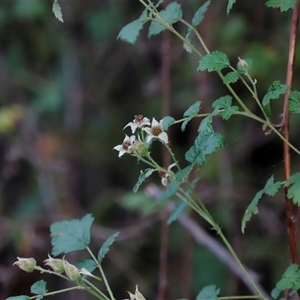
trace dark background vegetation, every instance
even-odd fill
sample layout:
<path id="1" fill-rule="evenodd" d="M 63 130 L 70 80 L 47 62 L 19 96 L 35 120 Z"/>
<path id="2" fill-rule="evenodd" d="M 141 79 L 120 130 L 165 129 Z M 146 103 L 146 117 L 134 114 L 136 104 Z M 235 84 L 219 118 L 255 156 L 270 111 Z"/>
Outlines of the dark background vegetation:
<path id="1" fill-rule="evenodd" d="M 104 268 L 117 299 L 125 299 L 127 289 L 133 292 L 136 283 L 147 299 L 156 299 L 157 294 L 161 227 L 159 208 L 148 210 L 152 203 L 142 191 L 151 183 L 160 186 L 160 178 L 156 175 L 143 185 L 139 193 L 133 195 L 132 190 L 143 164 L 137 164 L 134 158 L 125 155 L 121 160 L 112 148 L 123 141 L 124 135 L 122 128 L 137 114 L 162 119 L 161 36 L 147 39 L 147 31 L 143 30 L 136 44 L 132 46 L 116 39 L 118 33 L 124 25 L 138 17 L 142 9 L 137 1 L 60 1 L 65 23 L 60 23 L 51 12 L 52 1 L 2 1 L 0 8 L 0 228 L 0 298 L 29 293 L 30 285 L 41 277 L 48 281 L 48 290 L 66 287 L 66 283 L 37 273 L 28 274 L 11 265 L 17 257 L 35 257 L 40 264 L 51 251 L 49 225 L 56 221 L 81 217 L 90 212 L 97 220 L 93 230 L 93 248 L 96 252 L 107 237 L 116 231 L 121 231 L 120 238 L 111 249 L 104 263 Z M 266 291 L 271 290 L 289 262 L 285 224 L 284 199 L 282 192 L 273 198 L 264 198 L 260 207 L 260 214 L 249 223 L 244 236 L 240 231 L 240 218 L 251 200 L 273 172 L 278 180 L 283 180 L 281 142 L 273 135 L 265 136 L 260 125 L 243 117 L 233 117 L 228 123 L 216 119 L 215 130 L 226 135 L 226 148 L 211 156 L 206 166 L 200 170 L 201 179 L 197 187 L 201 196 L 248 267 L 252 268 L 259 274 Z M 291 13 L 267 8 L 262 0 L 238 0 L 230 16 L 226 16 L 226 0 L 214 0 L 203 22 L 199 28 L 211 50 L 219 50 L 228 54 L 234 66 L 238 57 L 251 57 L 253 61 L 252 76 L 258 80 L 258 93 L 262 97 L 273 80 L 285 81 L 285 74 Z M 248 292 L 222 263 L 204 247 L 194 242 L 187 230 L 176 222 L 169 227 L 168 274 L 167 300 L 185 297 L 193 298 L 204 285 L 215 283 L 220 287 L 223 295 Z M 211 102 L 228 93 L 217 76 L 197 74 L 198 58 L 185 52 L 180 41 L 171 37 L 171 115 L 179 119 L 185 110 L 198 99 L 203 100 L 203 111 L 211 112 Z M 183 134 L 177 126 L 170 130 L 171 144 L 183 165 L 185 152 L 191 146 L 199 120 L 195 120 Z M 181 1 L 185 19 L 190 20 L 202 1 Z M 234 87 L 248 105 L 256 110 L 254 101 L 242 85 L 235 83 Z M 299 147 L 299 118 L 291 118 L 292 142 Z M 91 299 L 89 295 L 78 292 L 53 297 L 53 299 Z M 281 121 L 282 101 L 272 103 L 275 123 Z M 293 173 L 299 169 L 299 159 L 292 153 Z M 80 253 L 67 256 L 72 263 L 85 256 Z M 299 87 L 299 63 L 297 59 L 295 88 Z M 210 230 L 197 216 L 190 214 L 202 226 Z M 160 147 L 153 155 L 161 162 Z M 175 27 L 184 34 L 185 28 L 180 24 Z"/>

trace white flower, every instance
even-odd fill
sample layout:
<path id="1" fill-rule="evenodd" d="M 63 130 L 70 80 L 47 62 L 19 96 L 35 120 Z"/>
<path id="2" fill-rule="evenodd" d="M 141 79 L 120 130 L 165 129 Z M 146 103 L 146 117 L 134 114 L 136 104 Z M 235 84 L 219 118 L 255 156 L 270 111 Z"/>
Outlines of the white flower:
<path id="1" fill-rule="evenodd" d="M 164 173 L 160 172 L 161 177 L 161 181 L 162 185 L 166 187 L 168 186 L 170 182 L 169 180 L 170 174 L 166 173 Z M 176 163 L 171 164 L 168 168 L 169 173 L 173 167 L 176 166 Z"/>
<path id="2" fill-rule="evenodd" d="M 149 125 L 150 127 L 150 120 L 142 115 L 135 115 L 135 120 L 134 118 L 133 122 L 129 122 L 123 129 L 124 129 L 129 126 L 131 127 L 132 133 L 134 133 L 138 127 L 139 128 L 140 128 L 146 125 Z"/>
<path id="3" fill-rule="evenodd" d="M 150 142 L 153 138 L 157 138 L 164 142 L 164 143 L 168 143 L 168 137 L 167 133 L 163 131 L 163 120 L 159 120 L 161 121 L 159 123 L 154 117 L 152 120 L 151 128 L 147 127 L 142 129 L 148 134 L 146 138 L 146 143 Z"/>
<path id="4" fill-rule="evenodd" d="M 132 147 L 133 144 L 136 138 L 135 136 L 128 137 L 126 134 L 122 144 L 120 145 L 114 146 L 116 147 L 112 148 L 118 151 L 119 151 L 119 157 L 123 156 L 125 153 L 129 153 L 129 148 Z"/>

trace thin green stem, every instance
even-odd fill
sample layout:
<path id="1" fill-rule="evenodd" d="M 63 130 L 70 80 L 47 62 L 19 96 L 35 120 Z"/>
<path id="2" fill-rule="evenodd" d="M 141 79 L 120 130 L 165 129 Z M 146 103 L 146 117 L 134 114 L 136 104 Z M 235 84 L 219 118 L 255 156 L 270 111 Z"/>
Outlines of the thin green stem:
<path id="1" fill-rule="evenodd" d="M 55 291 L 46 293 L 47 294 L 43 294 L 43 297 L 50 296 L 54 296 L 52 295 L 68 292 L 74 290 L 85 289 L 79 286 L 73 286 L 75 287 L 71 287 L 60 290 Z M 29 299 L 35 299 L 39 297 L 40 297 L 40 295 L 37 295 L 29 297 Z"/>
<path id="2" fill-rule="evenodd" d="M 97 296 L 101 295 L 101 299 L 108 300 L 110 299 L 94 285 L 89 281 L 85 279 L 83 279 L 84 282 L 87 287 L 87 291 L 94 295 L 97 294 Z M 89 286 L 89 287 L 87 286 L 88 284 Z M 94 290 L 91 290 L 92 289 Z"/>
<path id="3" fill-rule="evenodd" d="M 104 283 L 109 294 L 111 300 L 115 300 L 115 299 L 112 292 L 106 277 L 102 267 L 100 263 L 98 261 L 89 247 L 86 248 L 89 253 L 90 254 L 92 258 L 95 262 L 96 263 L 102 277 Z"/>

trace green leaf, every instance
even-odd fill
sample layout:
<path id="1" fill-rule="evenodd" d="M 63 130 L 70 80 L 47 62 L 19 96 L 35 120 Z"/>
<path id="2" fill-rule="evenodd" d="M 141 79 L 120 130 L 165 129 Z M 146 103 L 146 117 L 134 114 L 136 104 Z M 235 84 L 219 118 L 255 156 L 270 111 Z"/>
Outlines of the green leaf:
<path id="1" fill-rule="evenodd" d="M 209 133 L 213 132 L 212 121 L 212 115 L 210 115 L 206 117 L 202 120 L 198 129 L 198 132 L 204 132 Z"/>
<path id="2" fill-rule="evenodd" d="M 180 202 L 172 212 L 169 217 L 167 223 L 169 225 L 176 220 L 177 220 L 177 219 L 183 212 L 187 205 L 187 203 L 185 202 Z"/>
<path id="3" fill-rule="evenodd" d="M 171 25 L 175 23 L 180 19 L 181 19 L 182 15 L 181 5 L 176 2 L 171 2 L 165 9 L 160 11 L 159 14 L 162 19 L 169 25 Z M 160 24 L 161 23 L 160 19 L 156 16 L 155 20 L 151 22 L 148 33 L 148 37 L 150 37 L 153 35 L 157 35 L 159 34 L 166 29 L 165 27 Z"/>
<path id="4" fill-rule="evenodd" d="M 101 263 L 103 259 L 109 250 L 109 248 L 114 242 L 116 238 L 119 234 L 119 232 L 116 232 L 107 239 L 103 244 L 99 251 L 98 255 L 98 259 L 99 263 Z"/>
<path id="5" fill-rule="evenodd" d="M 134 44 L 136 41 L 140 31 L 143 27 L 144 24 L 147 19 L 147 10 L 144 10 L 139 18 L 139 19 L 136 20 L 124 26 L 119 33 L 117 39 L 120 39 L 127 42 L 131 44 Z"/>
<path id="6" fill-rule="evenodd" d="M 143 192 L 131 192 L 124 194 L 124 195 L 121 199 L 121 205 L 128 210 L 139 214 L 140 215 L 144 216 L 149 215 L 152 211 L 155 204 L 152 198 L 150 198 Z"/>
<path id="7" fill-rule="evenodd" d="M 215 152 L 218 148 L 222 148 L 224 145 L 224 140 L 223 136 L 217 133 L 211 132 L 213 133 L 209 133 L 203 132 L 201 131 L 198 135 L 193 146 L 185 153 L 185 159 L 190 162 L 192 163 L 196 163 L 200 167 L 204 165 L 206 161 L 206 156 Z"/>
<path id="8" fill-rule="evenodd" d="M 137 192 L 140 186 L 155 170 L 155 169 L 148 168 L 144 170 L 142 170 L 141 169 L 140 174 L 137 182 L 133 188 L 133 191 L 136 192 Z"/>
<path id="9" fill-rule="evenodd" d="M 90 259 L 86 259 L 82 260 L 76 263 L 76 267 L 79 269 L 85 268 L 87 270 L 92 273 L 97 267 L 97 266 L 94 260 Z"/>
<path id="10" fill-rule="evenodd" d="M 291 264 L 286 270 L 282 276 L 282 277 L 276 285 L 276 288 L 273 289 L 271 293 L 272 298 L 277 299 L 279 295 L 280 292 L 289 289 L 296 291 L 300 289 L 300 271 L 298 265 L 294 264 Z"/>
<path id="11" fill-rule="evenodd" d="M 163 124 L 162 122 L 163 126 L 163 130 L 166 131 L 169 127 L 175 120 L 173 117 L 169 116 L 165 116 L 163 119 Z"/>
<path id="12" fill-rule="evenodd" d="M 188 166 L 181 170 L 176 173 L 176 182 L 177 180 L 178 184 L 180 184 L 188 177 L 193 168 L 193 165 L 188 165 Z"/>
<path id="13" fill-rule="evenodd" d="M 6 300 L 30 300 L 30 297 L 25 295 L 21 295 L 19 296 L 14 296 L 6 298 Z"/>
<path id="14" fill-rule="evenodd" d="M 228 16 L 230 12 L 230 10 L 231 10 L 233 5 L 235 4 L 236 0 L 228 0 L 228 2 L 226 12 Z"/>
<path id="15" fill-rule="evenodd" d="M 47 285 L 46 281 L 42 280 L 35 282 L 31 287 L 31 293 L 38 295 L 44 296 L 47 292 L 46 287 L 46 283 Z"/>
<path id="16" fill-rule="evenodd" d="M 193 17 L 192 21 L 192 25 L 195 27 L 199 25 L 203 19 L 204 17 L 204 15 L 208 8 L 211 2 L 210 0 L 209 0 L 203 4 L 196 12 Z"/>
<path id="17" fill-rule="evenodd" d="M 280 7 L 280 11 L 283 12 L 284 12 L 290 9 L 293 9 L 297 1 L 298 0 L 269 0 L 266 2 L 266 6 L 275 8 Z"/>
<path id="18" fill-rule="evenodd" d="M 260 199 L 262 198 L 263 194 L 266 194 L 270 196 L 274 196 L 278 191 L 281 186 L 281 185 L 280 181 L 274 182 L 274 176 L 272 175 L 268 180 L 265 186 L 262 190 L 258 191 L 253 199 L 247 208 L 242 219 L 242 221 L 241 230 L 243 234 L 246 226 L 246 222 L 250 220 L 253 215 L 258 213 L 258 208 L 257 206 Z"/>
<path id="19" fill-rule="evenodd" d="M 268 180 L 264 188 L 264 193 L 270 196 L 275 196 L 275 195 L 281 187 L 281 183 L 279 181 L 275 182 L 274 181 L 274 176 L 272 175 Z"/>
<path id="20" fill-rule="evenodd" d="M 54 0 L 52 8 L 52 10 L 55 16 L 59 21 L 64 22 L 63 19 L 60 5 L 57 0 Z"/>
<path id="21" fill-rule="evenodd" d="M 53 247 L 52 252 L 53 256 L 57 256 L 60 254 L 66 254 L 70 252 L 78 250 L 82 250 L 88 247 L 90 243 L 90 230 L 94 219 L 90 213 L 80 220 L 76 219 L 69 221 L 63 221 L 54 223 L 50 226 L 51 236 L 51 243 Z"/>
<path id="22" fill-rule="evenodd" d="M 290 94 L 289 99 L 288 108 L 291 113 L 300 113 L 300 92 L 296 91 L 292 91 Z"/>
<path id="23" fill-rule="evenodd" d="M 218 288 L 214 285 L 211 285 L 204 287 L 197 296 L 196 299 L 197 300 L 217 300 L 218 298 L 219 292 L 220 294 L 220 289 Z"/>
<path id="24" fill-rule="evenodd" d="M 278 99 L 280 95 L 284 94 L 289 87 L 288 85 L 284 84 L 280 84 L 280 82 L 278 81 L 274 81 L 269 88 L 268 91 L 264 97 L 263 96 L 262 104 L 266 113 L 269 116 L 267 117 L 271 117 L 272 115 L 270 108 L 270 100 Z"/>
<path id="25" fill-rule="evenodd" d="M 187 118 L 182 124 L 181 126 L 181 130 L 184 131 L 188 122 L 194 118 L 198 113 L 201 107 L 201 101 L 197 101 L 192 105 L 184 112 L 183 116 Z"/>
<path id="26" fill-rule="evenodd" d="M 295 173 L 297 174 L 292 175 L 286 182 L 284 186 L 286 187 L 290 186 L 289 187 L 287 195 L 292 200 L 294 204 L 299 206 L 300 204 L 300 173 Z"/>
<path id="27" fill-rule="evenodd" d="M 213 102 L 212 106 L 214 109 L 213 115 L 214 114 L 220 114 L 223 120 L 227 120 L 239 109 L 238 106 L 231 106 L 232 102 L 232 97 L 227 95 L 218 99 Z"/>
<path id="28" fill-rule="evenodd" d="M 289 86 L 285 84 L 280 84 L 280 81 L 274 81 L 269 88 L 267 94 L 263 97 L 262 104 L 265 106 L 270 103 L 270 100 L 278 99 L 280 95 L 284 94 L 287 90 L 288 90 Z"/>
<path id="29" fill-rule="evenodd" d="M 157 200 L 158 203 L 171 197 L 177 192 L 178 188 L 178 184 L 177 182 L 173 180 L 161 194 L 159 198 Z"/>
<path id="30" fill-rule="evenodd" d="M 224 84 L 229 84 L 237 82 L 239 79 L 239 74 L 236 72 L 233 71 L 228 73 L 224 76 L 223 81 Z"/>
<path id="31" fill-rule="evenodd" d="M 213 52 L 202 57 L 202 58 L 199 62 L 199 67 L 198 65 L 197 71 L 203 71 L 207 70 L 209 72 L 216 71 L 220 71 L 225 68 L 230 66 L 230 63 L 228 58 L 226 54 L 222 52 L 216 51 Z"/>

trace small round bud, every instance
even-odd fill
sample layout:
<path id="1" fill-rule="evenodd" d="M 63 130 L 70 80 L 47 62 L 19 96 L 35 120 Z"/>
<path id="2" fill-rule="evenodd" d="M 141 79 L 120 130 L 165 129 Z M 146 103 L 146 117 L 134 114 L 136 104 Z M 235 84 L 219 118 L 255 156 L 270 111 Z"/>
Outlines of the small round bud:
<path id="1" fill-rule="evenodd" d="M 239 61 L 237 65 L 238 70 L 246 73 L 248 71 L 248 67 L 249 67 L 247 62 L 239 57 L 238 58 Z"/>
<path id="2" fill-rule="evenodd" d="M 34 271 L 35 268 L 37 264 L 35 259 L 33 258 L 23 258 L 17 257 L 18 261 L 14 262 L 13 265 L 16 265 L 21 269 L 29 273 Z"/>
<path id="3" fill-rule="evenodd" d="M 148 153 L 148 149 L 147 147 L 142 141 L 136 140 L 134 144 L 134 148 L 136 151 L 140 156 L 144 156 Z"/>

